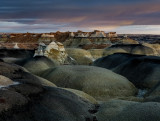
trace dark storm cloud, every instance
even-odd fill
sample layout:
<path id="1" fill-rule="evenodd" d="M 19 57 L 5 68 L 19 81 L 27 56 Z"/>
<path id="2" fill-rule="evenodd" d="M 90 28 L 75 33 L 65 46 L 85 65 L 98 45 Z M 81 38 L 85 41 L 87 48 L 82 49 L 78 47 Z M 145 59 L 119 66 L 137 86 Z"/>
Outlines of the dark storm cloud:
<path id="1" fill-rule="evenodd" d="M 31 29 L 39 29 L 50 28 L 50 25 L 56 26 L 57 25 L 56 29 L 61 26 L 62 27 L 77 27 L 89 28 L 99 26 L 113 26 L 136 25 L 153 25 L 160 24 L 160 4 L 159 0 L 103 0 L 42 0 L 5 0 L 0 0 L 0 21 L 6 22 L 10 22 L 16 27 L 21 27 L 21 29 L 29 29 L 27 26 L 31 27 Z"/>

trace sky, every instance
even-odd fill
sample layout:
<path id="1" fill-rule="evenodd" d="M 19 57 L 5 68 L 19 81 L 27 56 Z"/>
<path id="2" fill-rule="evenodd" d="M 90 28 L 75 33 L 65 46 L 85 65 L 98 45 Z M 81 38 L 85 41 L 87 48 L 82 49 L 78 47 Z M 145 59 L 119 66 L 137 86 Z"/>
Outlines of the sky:
<path id="1" fill-rule="evenodd" d="M 160 34 L 160 0 L 0 0 L 0 32 L 38 32 L 40 33 L 45 32 L 68 31 L 75 31 L 80 30 L 85 31 L 102 30 L 106 32 L 115 31 L 120 34 Z"/>

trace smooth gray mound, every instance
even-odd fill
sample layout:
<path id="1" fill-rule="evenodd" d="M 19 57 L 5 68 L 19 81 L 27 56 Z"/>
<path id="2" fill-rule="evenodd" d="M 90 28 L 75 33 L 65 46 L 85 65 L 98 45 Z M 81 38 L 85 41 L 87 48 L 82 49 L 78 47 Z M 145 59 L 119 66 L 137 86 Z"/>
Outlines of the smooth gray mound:
<path id="1" fill-rule="evenodd" d="M 44 56 L 37 56 L 35 57 L 30 59 L 25 62 L 22 66 L 24 67 L 30 72 L 37 75 L 41 72 L 45 70 L 56 66 L 57 64 L 48 58 Z"/>
<path id="2" fill-rule="evenodd" d="M 87 65 L 92 64 L 93 60 L 93 58 L 90 52 L 86 50 L 82 49 L 74 48 L 66 48 L 66 51 L 68 55 L 72 58 L 76 60 L 76 62 L 80 65 Z"/>
<path id="3" fill-rule="evenodd" d="M 70 88 L 79 90 L 83 91 L 88 94 L 99 100 L 106 100 L 110 98 L 119 97 L 132 96 L 136 94 L 137 90 L 132 83 L 127 80 L 126 78 L 115 73 L 106 69 L 101 68 L 97 67 L 89 66 L 81 66 L 75 65 L 77 66 L 73 66 L 63 65 L 65 66 L 60 66 L 46 70 L 47 71 L 42 72 L 41 76 L 46 79 L 56 84 L 57 86 L 66 88 Z"/>
<path id="4" fill-rule="evenodd" d="M 100 109 L 99 110 L 96 114 L 97 118 L 98 121 L 159 121 L 160 119 L 159 110 L 160 112 L 160 103 L 153 102 L 139 103 L 130 101 L 114 100 L 110 100 L 112 101 L 105 102 L 100 105 Z"/>

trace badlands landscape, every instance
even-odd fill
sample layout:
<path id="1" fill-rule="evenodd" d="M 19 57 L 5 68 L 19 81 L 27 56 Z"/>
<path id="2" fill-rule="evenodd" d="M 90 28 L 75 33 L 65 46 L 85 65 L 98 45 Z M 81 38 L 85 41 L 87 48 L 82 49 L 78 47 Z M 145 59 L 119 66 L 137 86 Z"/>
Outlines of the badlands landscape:
<path id="1" fill-rule="evenodd" d="M 158 42 L 159 37 L 154 35 L 119 35 L 114 32 L 107 33 L 96 30 L 92 32 L 81 32 L 83 31 L 71 32 L 39 33 L 1 33 L 0 36 L 0 121 L 160 121 L 159 111 L 160 113 L 160 45 Z M 152 38 L 152 41 L 145 41 L 146 36 Z"/>

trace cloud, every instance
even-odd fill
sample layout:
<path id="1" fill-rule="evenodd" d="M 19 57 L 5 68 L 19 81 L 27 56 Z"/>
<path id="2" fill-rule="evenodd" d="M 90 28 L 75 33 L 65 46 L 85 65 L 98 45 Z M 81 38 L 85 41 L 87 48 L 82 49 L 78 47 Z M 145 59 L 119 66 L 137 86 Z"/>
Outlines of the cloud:
<path id="1" fill-rule="evenodd" d="M 160 1 L 158 0 L 120 0 L 80 0 L 82 1 L 76 0 L 47 0 L 43 1 L 35 0 L 7 0 L 5 1 L 1 1 L 0 8 L 0 17 L 1 25 L 5 28 L 9 27 L 13 28 L 13 23 L 18 24 L 15 28 L 21 31 L 29 31 L 33 30 L 37 32 L 41 30 L 47 31 L 54 27 L 52 30 L 59 29 L 59 30 L 72 28 L 74 30 L 81 28 L 85 30 L 90 30 L 94 28 L 100 28 L 104 30 L 104 28 L 108 28 L 124 26 L 133 25 L 160 25 Z M 6 25 L 5 22 L 9 22 L 9 25 Z M 3 25 L 2 21 L 4 22 Z"/>

